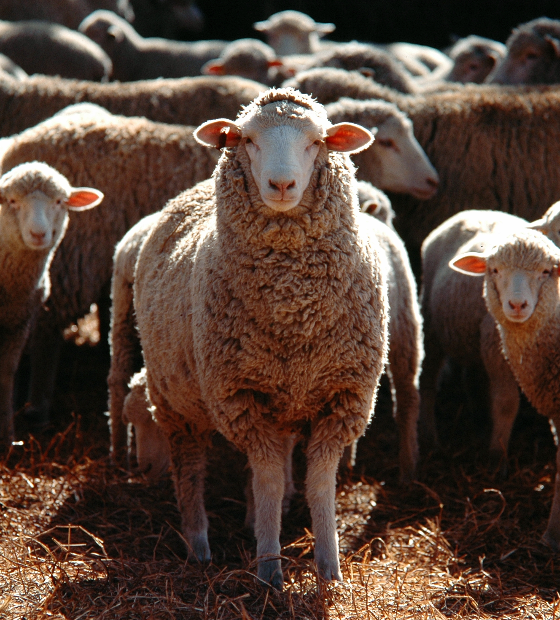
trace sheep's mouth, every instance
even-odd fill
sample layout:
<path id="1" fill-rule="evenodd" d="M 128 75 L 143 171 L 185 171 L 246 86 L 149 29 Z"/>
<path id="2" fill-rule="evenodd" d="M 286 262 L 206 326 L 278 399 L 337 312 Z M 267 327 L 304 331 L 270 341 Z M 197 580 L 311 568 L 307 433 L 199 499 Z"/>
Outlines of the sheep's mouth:
<path id="1" fill-rule="evenodd" d="M 506 317 L 510 322 L 517 323 L 522 323 L 528 320 L 531 316 L 533 312 L 507 312 Z"/>
<path id="2" fill-rule="evenodd" d="M 418 188 L 413 188 L 409 191 L 412 196 L 420 200 L 427 200 L 433 197 L 437 192 L 437 188 L 428 188 L 424 189 Z"/>

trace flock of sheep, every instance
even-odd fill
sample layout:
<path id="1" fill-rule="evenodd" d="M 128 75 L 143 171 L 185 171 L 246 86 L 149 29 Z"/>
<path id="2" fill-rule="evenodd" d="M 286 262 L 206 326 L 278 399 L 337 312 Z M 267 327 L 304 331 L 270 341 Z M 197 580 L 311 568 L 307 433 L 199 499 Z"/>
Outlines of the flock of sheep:
<path id="1" fill-rule="evenodd" d="M 25 414 L 38 428 L 48 422 L 64 328 L 98 303 L 102 336 L 109 337 L 112 358 L 108 379 L 112 459 L 119 461 L 128 453 L 153 480 L 171 467 L 189 558 L 210 560 L 204 497 L 206 451 L 216 430 L 248 456 L 247 523 L 256 532 L 259 579 L 281 590 L 280 525 L 293 494 L 292 453 L 297 442 L 306 441 L 306 494 L 311 513 L 318 573 L 325 579 L 341 579 L 335 516 L 336 472 L 353 464 L 357 442 L 371 420 L 381 374 L 389 376 L 398 431 L 401 481 L 414 479 L 420 448 L 438 443 L 435 407 L 439 375 L 446 359 L 487 370 L 493 430 L 489 454 L 496 467 L 506 472 L 508 442 L 522 390 L 539 413 L 560 424 L 560 287 L 560 204 L 560 185 L 556 149 L 560 97 L 560 23 L 543 17 L 516 28 L 505 45 L 470 35 L 445 52 L 412 44 L 335 43 L 322 38 L 335 29 L 296 11 L 284 11 L 254 25 L 268 40 L 178 42 L 138 35 L 124 1 L 97 5 L 69 27 L 45 21 L 0 21 L 0 136 L 0 384 L 0 443 L 7 450 L 13 439 L 14 377 L 26 346 L 32 368 Z M 557 473 L 554 500 L 544 540 L 556 551 L 560 548 L 560 477 Z M 422 278 L 419 297 L 414 273 Z"/>

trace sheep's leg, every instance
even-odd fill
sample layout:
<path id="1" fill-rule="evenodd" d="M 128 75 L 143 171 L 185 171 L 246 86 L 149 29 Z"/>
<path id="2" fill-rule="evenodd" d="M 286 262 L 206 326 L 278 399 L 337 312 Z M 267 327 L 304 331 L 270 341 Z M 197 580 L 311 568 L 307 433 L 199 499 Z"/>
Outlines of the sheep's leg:
<path id="1" fill-rule="evenodd" d="M 543 542 L 551 547 L 555 551 L 560 551 L 560 449 L 557 448 L 556 459 L 556 467 L 555 484 L 553 501 L 548 523 L 547 528 L 542 538 Z"/>
<path id="2" fill-rule="evenodd" d="M 413 360 L 400 359 L 389 365 L 387 370 L 391 384 L 391 388 L 394 406 L 394 414 L 399 431 L 399 458 L 401 483 L 409 483 L 414 479 L 418 457 L 418 421 L 420 409 L 420 397 L 417 385 L 418 370 Z"/>
<path id="3" fill-rule="evenodd" d="M 422 367 L 422 372 L 420 376 L 420 411 L 418 428 L 419 438 L 422 446 L 429 449 L 438 445 L 438 438 L 435 415 L 435 407 L 437 391 L 437 383 L 444 359 L 444 354 L 440 347 L 435 340 L 435 335 L 430 337 L 426 336 L 425 345 L 425 357 Z"/>
<path id="4" fill-rule="evenodd" d="M 51 321 L 45 313 L 41 314 L 34 327 L 31 344 L 30 363 L 31 367 L 29 392 L 26 413 L 29 423 L 39 427 L 46 425 L 49 421 L 50 409 L 54 392 L 63 341 L 61 330 Z"/>
<path id="5" fill-rule="evenodd" d="M 343 453 L 339 465 L 341 472 L 351 470 L 355 465 L 357 453 L 357 448 L 358 440 L 355 440 L 349 445 L 344 448 Z"/>
<path id="6" fill-rule="evenodd" d="M 500 338 L 493 319 L 489 314 L 481 326 L 481 351 L 484 364 L 489 380 L 491 407 L 491 417 L 493 426 L 489 452 L 490 463 L 493 469 L 499 469 L 502 475 L 507 474 L 507 453 L 510 436 L 518 411 L 520 402 L 519 389 L 510 367 L 501 350 Z"/>
<path id="7" fill-rule="evenodd" d="M 26 340 L 27 331 L 21 331 L 9 334 L 3 334 L 2 345 L 0 348 L 0 449 L 5 449 L 9 448 L 14 438 L 13 411 L 13 402 L 14 380 L 17 369 Z"/>
<path id="8" fill-rule="evenodd" d="M 129 391 L 128 384 L 138 365 L 140 345 L 137 331 L 135 325 L 133 310 L 132 285 L 113 282 L 113 297 L 114 303 L 110 335 L 111 361 L 108 377 L 108 405 L 110 417 L 111 443 L 111 456 L 114 462 L 120 462 L 124 456 L 127 440 L 127 428 L 122 416 L 123 412 L 124 401 Z"/>
<path id="9" fill-rule="evenodd" d="M 254 502 L 255 534 L 257 540 L 258 578 L 281 591 L 283 582 L 280 558 L 280 534 L 282 507 L 282 502 L 285 492 L 286 459 L 291 457 L 293 446 L 292 437 L 279 437 L 277 432 L 270 428 L 265 437 L 263 432 L 248 445 L 246 450 L 252 472 L 252 486 Z M 272 559 L 264 559 L 270 555 Z"/>

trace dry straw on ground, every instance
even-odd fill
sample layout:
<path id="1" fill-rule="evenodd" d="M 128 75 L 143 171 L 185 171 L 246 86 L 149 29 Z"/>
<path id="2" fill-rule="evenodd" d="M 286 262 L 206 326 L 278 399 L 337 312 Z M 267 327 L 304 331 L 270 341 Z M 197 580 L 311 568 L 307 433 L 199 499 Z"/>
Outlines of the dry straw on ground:
<path id="1" fill-rule="evenodd" d="M 67 362 L 59 379 L 54 426 L 33 440 L 18 417 L 19 444 L 0 465 L 0 617 L 10 619 L 144 619 L 254 619 L 438 620 L 443 618 L 560 620 L 558 557 L 539 543 L 550 508 L 554 475 L 554 446 L 546 421 L 526 407 L 514 430 L 507 480 L 494 479 L 484 466 L 485 418 L 466 415 L 452 391 L 439 405 L 445 448 L 422 459 L 418 482 L 407 488 L 399 487 L 395 428 L 386 394 L 382 394 L 377 416 L 359 448 L 359 459 L 353 475 L 340 481 L 337 498 L 344 580 L 341 584 L 318 583 L 312 560 L 313 545 L 309 515 L 302 493 L 297 496 L 282 529 L 285 587 L 281 594 L 259 586 L 255 579 L 255 539 L 243 528 L 245 461 L 217 437 L 209 468 L 207 501 L 213 562 L 210 566 L 187 565 L 171 480 L 150 487 L 144 478 L 109 464 L 105 406 L 106 355 L 99 347 L 77 346 L 69 341 L 65 351 Z M 296 453 L 296 478 L 301 491 L 304 472 L 302 449 Z M 68 334 L 78 340 L 80 329 Z"/>

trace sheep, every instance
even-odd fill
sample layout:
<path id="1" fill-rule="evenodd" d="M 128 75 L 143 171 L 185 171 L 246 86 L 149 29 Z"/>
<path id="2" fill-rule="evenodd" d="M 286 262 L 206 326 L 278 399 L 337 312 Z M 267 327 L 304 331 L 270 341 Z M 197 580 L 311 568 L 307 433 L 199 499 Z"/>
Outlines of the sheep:
<path id="1" fill-rule="evenodd" d="M 431 231 L 455 213 L 481 205 L 485 209 L 507 211 L 530 221 L 535 220 L 560 196 L 556 137 L 560 129 L 560 92 L 552 87 L 510 87 L 479 85 L 462 85 L 460 91 L 426 94 L 421 97 L 402 98 L 398 104 L 412 121 L 416 137 L 439 174 L 440 184 L 438 192 L 421 206 L 417 200 L 398 194 L 390 194 L 394 210 L 399 216 L 394 225 L 409 251 L 413 267 L 418 271 L 420 245 Z"/>
<path id="2" fill-rule="evenodd" d="M 340 44 L 333 48 L 315 56 L 314 67 L 332 67 L 349 71 L 365 70 L 370 71 L 375 82 L 403 93 L 413 93 L 417 91 L 413 77 L 393 55 L 373 45 L 353 42 L 344 44 Z"/>
<path id="3" fill-rule="evenodd" d="M 130 23 L 110 11 L 97 10 L 83 20 L 78 29 L 84 35 L 88 37 L 103 49 L 111 59 L 113 66 L 113 79 L 125 82 L 161 78 L 174 78 L 200 75 L 201 69 L 206 62 L 219 56 L 226 46 L 226 42 L 216 41 L 183 42 L 154 37 L 144 38 L 138 34 Z"/>
<path id="4" fill-rule="evenodd" d="M 560 247 L 560 201 L 559 201 L 552 204 L 547 210 L 542 217 L 527 225 L 532 229 L 537 230 L 544 234 L 556 245 Z"/>
<path id="5" fill-rule="evenodd" d="M 272 86 L 282 82 L 287 77 L 279 71 L 283 64 L 282 60 L 278 59 L 273 49 L 261 41 L 254 39 L 239 39 L 226 46 L 220 57 L 206 62 L 201 69 L 201 74 L 212 75 L 238 75 L 265 84 Z"/>
<path id="6" fill-rule="evenodd" d="M 506 46 L 498 41 L 474 35 L 471 35 L 460 39 L 451 47 L 448 53 L 454 65 L 445 72 L 444 79 L 450 82 L 470 83 L 482 83 L 494 68 L 506 55 Z"/>
<path id="7" fill-rule="evenodd" d="M 400 105 L 401 102 L 406 100 L 406 95 L 396 90 L 379 84 L 357 71 L 348 71 L 331 67 L 320 67 L 298 72 L 294 77 L 286 80 L 281 86 L 290 87 L 311 95 L 324 105 L 337 101 L 343 97 L 358 99 L 382 99 Z"/>
<path id="8" fill-rule="evenodd" d="M 389 379 L 393 403 L 393 414 L 399 430 L 399 457 L 401 482 L 409 484 L 414 478 L 418 456 L 417 428 L 420 409 L 419 378 L 424 354 L 422 322 L 415 280 L 404 244 L 395 232 L 374 216 L 373 229 L 381 250 L 382 268 L 386 276 L 388 286 L 389 330 L 389 348 L 386 372 Z M 354 467 L 357 440 L 350 447 L 346 449 L 340 467 Z"/>
<path id="9" fill-rule="evenodd" d="M 152 416 L 146 394 L 146 371 L 142 369 L 132 377 L 129 386 L 130 390 L 123 403 L 123 420 L 134 428 L 134 434 L 135 454 L 139 471 L 146 474 L 149 481 L 155 482 L 169 470 L 170 464 L 169 446 L 162 430 Z M 129 457 L 132 457 L 132 449 L 129 445 Z"/>
<path id="10" fill-rule="evenodd" d="M 282 588 L 279 539 L 281 506 L 285 488 L 285 463 L 296 433 L 309 429 L 307 449 L 307 494 L 315 538 L 315 560 L 322 578 L 340 580 L 334 499 L 336 470 L 344 447 L 361 435 L 367 425 L 386 357 L 387 339 L 387 294 L 371 217 L 358 212 L 354 168 L 345 153 L 368 146 L 373 135 L 355 124 L 330 125 L 324 109 L 310 98 L 290 89 L 268 90 L 242 111 L 235 123 L 224 119 L 203 123 L 194 135 L 210 147 L 225 147 L 213 177 L 170 201 L 141 247 L 135 269 L 133 300 L 146 370 L 149 399 L 168 440 L 183 532 L 192 559 L 210 560 L 203 496 L 205 449 L 215 429 L 247 455 L 252 470 L 259 580 Z"/>
<path id="11" fill-rule="evenodd" d="M 84 18 L 95 10 L 100 8 L 111 10 L 130 22 L 134 21 L 135 15 L 129 0 L 42 0 L 38 2 L 33 2 L 18 0 L 0 0 L 0 19 L 10 21 L 40 20 L 58 23 L 75 30 Z"/>
<path id="12" fill-rule="evenodd" d="M 0 306 L 0 329 L 2 333 L 2 341 L 0 347 L 1 386 L 0 395 L 0 447 L 4 450 L 10 446 L 14 436 L 12 401 L 14 378 L 32 322 L 40 307 L 48 298 L 50 291 L 49 267 L 68 225 L 68 210 L 81 211 L 95 207 L 103 199 L 103 194 L 95 188 L 74 188 L 62 174 L 44 163 L 34 161 L 19 165 L 0 177 L 0 252 L 2 300 Z"/>
<path id="13" fill-rule="evenodd" d="M 488 310 L 496 322 L 504 354 L 519 385 L 537 411 L 548 418 L 557 426 L 560 422 L 559 410 L 560 394 L 558 386 L 560 335 L 560 296 L 558 266 L 560 262 L 560 249 L 539 232 L 529 229 L 522 229 L 500 238 L 492 247 L 482 252 L 469 252 L 456 257 L 449 265 L 469 275 L 484 276 L 484 297 Z M 554 496 L 548 524 L 542 540 L 555 551 L 560 550 L 560 452 L 557 448 L 557 470 L 554 487 Z"/>
<path id="14" fill-rule="evenodd" d="M 487 78 L 487 83 L 509 85 L 532 84 L 554 84 L 560 82 L 560 21 L 542 17 L 523 24 L 514 29 L 506 42 L 507 52 L 505 57 Z"/>
<path id="15" fill-rule="evenodd" d="M 0 118 L 0 136 L 10 136 L 43 121 L 70 104 L 85 101 L 96 103 L 113 113 L 129 116 L 144 116 L 153 121 L 174 124 L 197 125 L 217 115 L 234 119 L 240 106 L 248 103 L 267 87 L 252 81 L 237 77 L 216 77 L 204 76 L 174 80 L 152 80 L 143 82 L 122 84 L 118 83 L 101 84 L 89 82 L 80 82 L 43 76 L 30 78 L 24 81 L 0 81 L 0 104 L 2 111 Z"/>
<path id="16" fill-rule="evenodd" d="M 10 22 L 0 20 L 0 52 L 7 56 L 29 74 L 57 75 L 61 77 L 104 82 L 108 81 L 112 72 L 112 62 L 106 53 L 95 43 L 85 36 L 64 26 L 48 22 L 34 21 Z"/>
<path id="17" fill-rule="evenodd" d="M 75 185 L 95 184 L 107 197 L 101 207 L 82 216 L 79 222 L 71 218 L 67 233 L 59 248 L 51 267 L 52 296 L 37 318 L 37 325 L 32 335 L 30 388 L 28 412 L 31 423 L 39 425 L 48 420 L 48 412 L 56 375 L 56 352 L 60 350 L 62 329 L 88 312 L 92 303 L 98 303 L 109 295 L 114 246 L 129 228 L 144 216 L 162 207 L 169 198 L 211 175 L 218 156 L 195 142 L 192 128 L 154 123 L 142 118 L 123 117 L 94 111 L 88 114 L 82 107 L 50 119 L 10 139 L 2 161 L 2 170 L 8 170 L 24 161 L 35 159 L 43 161 L 55 167 Z"/>
<path id="18" fill-rule="evenodd" d="M 368 182 L 364 181 L 358 181 L 358 198 L 361 211 L 369 214 L 377 218 L 394 231 L 393 221 L 395 216 L 389 197 L 382 191 Z"/>
<path id="19" fill-rule="evenodd" d="M 427 46 L 403 42 L 390 43 L 378 46 L 395 56 L 413 76 L 427 76 L 435 72 L 441 72 L 449 70 L 452 64 L 448 55 L 435 48 Z"/>
<path id="20" fill-rule="evenodd" d="M 490 412 L 493 425 L 489 453 L 491 467 L 506 471 L 508 442 L 519 405 L 519 398 L 517 384 L 502 354 L 494 321 L 486 309 L 482 295 L 482 282 L 450 270 L 449 264 L 455 257 L 466 252 L 491 248 L 497 235 L 527 227 L 528 222 L 521 218 L 497 211 L 479 210 L 467 210 L 454 215 L 431 232 L 422 244 L 422 273 L 421 306 L 424 323 L 424 338 L 425 356 L 420 381 L 421 409 L 419 431 L 421 442 L 426 449 L 437 444 L 438 439 L 435 418 L 435 406 L 437 382 L 445 358 L 450 358 L 465 368 L 480 368 L 488 376 Z"/>
<path id="21" fill-rule="evenodd" d="M 286 10 L 274 14 L 264 21 L 256 22 L 253 26 L 257 31 L 265 34 L 268 43 L 275 51 L 278 56 L 285 56 L 299 54 L 311 54 L 319 51 L 324 48 L 319 39 L 335 30 L 335 25 L 331 23 L 317 23 L 309 16 L 298 11 Z"/>
<path id="22" fill-rule="evenodd" d="M 353 158 L 358 168 L 358 178 L 368 181 L 381 190 L 399 193 L 408 193 L 421 200 L 432 198 L 438 189 L 439 181 L 438 174 L 414 136 L 412 123 L 408 117 L 393 104 L 379 100 L 362 101 L 343 98 L 326 106 L 329 119 L 333 122 L 350 122 L 359 124 L 369 129 L 377 128 L 376 139 L 373 145 L 367 150 L 357 154 Z"/>

